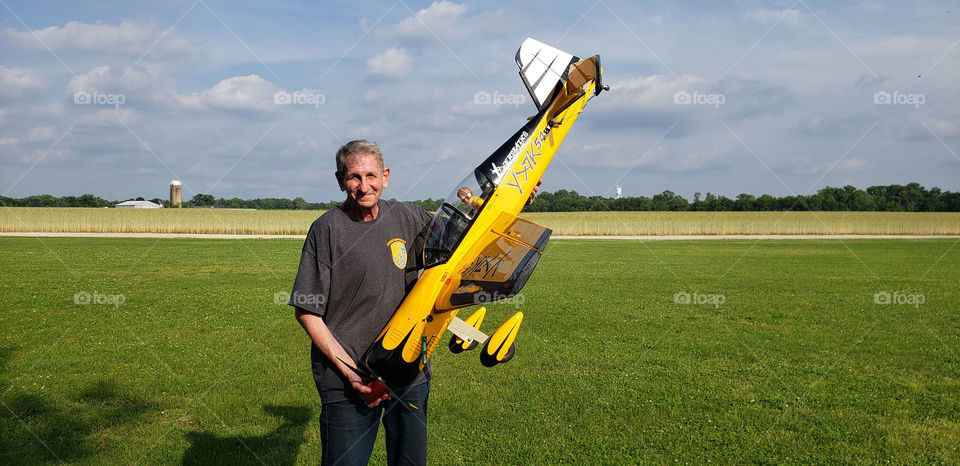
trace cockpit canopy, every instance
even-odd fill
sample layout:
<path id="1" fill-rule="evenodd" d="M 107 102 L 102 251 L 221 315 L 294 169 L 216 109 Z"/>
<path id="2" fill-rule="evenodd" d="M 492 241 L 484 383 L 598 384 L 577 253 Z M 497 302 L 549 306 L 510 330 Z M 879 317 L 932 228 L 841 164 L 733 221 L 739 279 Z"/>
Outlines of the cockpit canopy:
<path id="1" fill-rule="evenodd" d="M 424 267 L 430 267 L 447 262 L 455 249 L 494 190 L 496 186 L 478 169 L 465 178 L 445 200 L 426 229 L 424 255 Z"/>

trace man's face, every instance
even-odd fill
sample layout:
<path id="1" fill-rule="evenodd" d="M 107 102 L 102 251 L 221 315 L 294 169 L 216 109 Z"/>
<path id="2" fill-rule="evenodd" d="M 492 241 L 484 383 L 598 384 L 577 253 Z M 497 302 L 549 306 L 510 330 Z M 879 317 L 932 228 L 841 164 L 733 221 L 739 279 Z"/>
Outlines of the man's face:
<path id="1" fill-rule="evenodd" d="M 384 188 L 388 187 L 390 169 L 386 168 L 382 172 L 377 158 L 373 153 L 350 155 L 345 161 L 346 170 L 340 183 L 341 190 L 347 192 L 347 201 L 366 209 L 376 206 Z"/>

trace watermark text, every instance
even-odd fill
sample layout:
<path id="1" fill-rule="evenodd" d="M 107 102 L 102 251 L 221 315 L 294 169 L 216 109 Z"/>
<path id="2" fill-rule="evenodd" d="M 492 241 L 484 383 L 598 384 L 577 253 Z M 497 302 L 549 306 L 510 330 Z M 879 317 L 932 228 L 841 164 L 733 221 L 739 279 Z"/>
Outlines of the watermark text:
<path id="1" fill-rule="evenodd" d="M 94 291 L 91 293 L 87 291 L 81 290 L 74 294 L 74 303 L 80 305 L 111 305 L 117 308 L 125 302 L 125 295 L 121 294 L 105 294 Z"/>
<path id="2" fill-rule="evenodd" d="M 507 105 L 518 107 L 526 102 L 526 96 L 522 94 L 502 94 L 497 91 L 492 93 L 485 91 L 479 91 L 473 95 L 474 104 L 481 105 L 492 105 L 496 106 Z"/>
<path id="3" fill-rule="evenodd" d="M 681 91 L 674 93 L 673 98 L 674 103 L 680 105 L 709 105 L 719 109 L 719 106 L 724 104 L 726 99 L 724 94 L 708 94 L 695 91 L 692 93 L 685 91 Z"/>
<path id="4" fill-rule="evenodd" d="M 879 91 L 874 94 L 873 98 L 874 104 L 881 105 L 910 105 L 917 108 L 925 103 L 925 94 L 904 94 L 897 91 L 890 92 L 886 91 Z"/>
<path id="5" fill-rule="evenodd" d="M 904 293 L 900 291 L 895 291 L 891 293 L 887 291 L 879 291 L 874 294 L 874 303 L 878 305 L 889 305 L 893 304 L 898 305 L 910 305 L 917 308 L 925 303 L 925 295 L 917 293 Z"/>
<path id="6" fill-rule="evenodd" d="M 690 293 L 686 291 L 679 291 L 674 295 L 673 300 L 675 304 L 679 304 L 688 305 L 692 304 L 701 305 L 711 305 L 718 309 L 726 300 L 724 294 L 705 294 L 697 292 Z"/>
<path id="7" fill-rule="evenodd" d="M 109 105 L 118 108 L 119 106 L 124 104 L 126 99 L 124 94 L 109 94 L 101 93 L 97 91 L 90 92 L 83 90 L 73 93 L 73 100 L 75 105 Z"/>
<path id="8" fill-rule="evenodd" d="M 274 94 L 274 103 L 278 105 L 311 105 L 317 108 L 325 103 L 325 95 L 320 93 L 301 93 L 298 91 L 291 93 L 285 91 L 281 91 Z"/>

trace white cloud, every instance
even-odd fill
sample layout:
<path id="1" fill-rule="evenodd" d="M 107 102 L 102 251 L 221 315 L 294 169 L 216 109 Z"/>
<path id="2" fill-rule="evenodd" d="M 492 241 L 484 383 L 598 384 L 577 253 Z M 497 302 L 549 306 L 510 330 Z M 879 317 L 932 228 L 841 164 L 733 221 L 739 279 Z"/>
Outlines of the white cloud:
<path id="1" fill-rule="evenodd" d="M 450 111 L 451 114 L 464 117 L 471 119 L 485 119 L 495 117 L 501 114 L 501 107 L 506 107 L 506 105 L 495 105 L 491 103 L 478 103 L 475 98 L 474 100 L 461 101 L 451 106 Z"/>
<path id="2" fill-rule="evenodd" d="M 779 24 L 784 24 L 792 26 L 797 26 L 802 24 L 810 16 L 799 9 L 791 8 L 786 10 L 763 9 L 750 9 L 744 14 L 745 18 L 759 22 L 767 25 L 771 25 L 775 22 L 779 20 Z"/>
<path id="3" fill-rule="evenodd" d="M 611 88 L 617 91 L 617 97 L 605 100 L 609 105 L 622 106 L 639 106 L 645 108 L 668 108 L 674 110 L 679 108 L 674 102 L 674 95 L 681 91 L 692 92 L 696 90 L 705 90 L 713 83 L 705 78 L 689 75 L 684 75 L 673 78 L 665 75 L 652 75 L 633 78 L 612 83 Z"/>
<path id="4" fill-rule="evenodd" d="M 868 161 L 864 158 L 860 157 L 849 157 L 839 161 L 822 158 L 818 159 L 805 155 L 792 158 L 786 161 L 785 168 L 785 172 L 795 175 L 821 175 L 826 176 L 832 173 L 862 173 L 869 165 Z M 781 169 L 775 168 L 779 173 Z"/>
<path id="5" fill-rule="evenodd" d="M 635 166 L 657 168 L 668 171 L 677 171 L 684 172 L 701 170 L 711 168 L 717 168 L 728 164 L 733 161 L 737 154 L 733 152 L 729 146 L 716 146 L 700 150 L 694 150 L 677 154 L 673 153 L 662 146 L 657 146 L 638 162 Z"/>
<path id="6" fill-rule="evenodd" d="M 638 152 L 636 147 L 624 148 L 617 144 L 601 143 L 584 145 L 580 154 L 568 159 L 567 163 L 572 166 L 587 167 L 601 167 L 622 170 L 633 168 L 643 167 L 648 170 L 653 169 L 671 172 L 685 172 L 720 167 L 731 164 L 740 154 L 733 152 L 730 146 L 716 146 L 701 150 L 679 151 L 671 150 L 662 145 L 657 145 L 644 152 Z"/>
<path id="7" fill-rule="evenodd" d="M 351 129 L 347 136 L 354 138 L 375 139 L 373 135 L 377 133 L 375 126 L 371 125 L 362 125 L 355 128 Z"/>
<path id="8" fill-rule="evenodd" d="M 951 46 L 953 42 L 944 37 L 918 35 L 914 34 L 901 34 L 876 37 L 866 40 L 854 37 L 850 42 L 851 47 L 859 54 L 867 56 L 883 57 L 900 61 L 906 58 L 912 58 L 919 57 L 925 60 L 925 67 L 920 70 L 928 68 L 933 60 L 946 51 Z"/>
<path id="9" fill-rule="evenodd" d="M 7 137 L 2 137 L 4 138 L 0 138 L 0 145 L 15 145 L 19 143 L 19 140 L 15 138 Z"/>
<path id="10" fill-rule="evenodd" d="M 72 150 L 64 148 L 49 148 L 39 149 L 39 148 L 32 151 L 25 152 L 19 156 L 19 161 L 25 164 L 34 163 L 41 159 L 47 162 L 57 160 L 65 160 L 71 157 L 74 153 Z"/>
<path id="11" fill-rule="evenodd" d="M 18 117 L 29 118 L 59 118 L 64 116 L 66 112 L 63 104 L 58 102 L 46 105 L 35 105 L 24 108 L 17 108 L 11 109 Z"/>
<path id="12" fill-rule="evenodd" d="M 78 121 L 79 126 L 116 127 L 130 124 L 137 120 L 138 116 L 133 110 L 125 109 L 110 108 L 108 109 L 99 110 L 92 114 L 82 116 Z"/>
<path id="13" fill-rule="evenodd" d="M 413 17 L 409 17 L 387 29 L 382 35 L 388 37 L 400 39 L 421 39 L 434 40 L 437 36 L 441 38 L 454 37 L 462 37 L 467 35 L 467 28 L 459 21 L 468 8 L 465 4 L 459 4 L 443 0 L 445 1 L 434 2 L 427 8 L 419 10 Z"/>
<path id="14" fill-rule="evenodd" d="M 111 66 L 102 66 L 91 69 L 89 72 L 80 74 L 73 77 L 68 84 L 68 91 L 72 93 L 82 91 L 90 92 L 97 91 L 105 92 L 124 91 L 149 91 L 157 89 L 161 81 L 161 70 L 155 65 L 141 64 L 134 68 Z"/>
<path id="15" fill-rule="evenodd" d="M 950 120 L 939 118 L 929 118 L 924 120 L 925 125 L 937 136 L 941 138 L 953 138 L 960 137 L 960 124 L 957 123 L 957 120 Z"/>
<path id="16" fill-rule="evenodd" d="M 836 170 L 839 172 L 858 172 L 863 170 L 867 165 L 867 161 L 862 158 L 851 157 L 843 160 L 836 164 Z"/>
<path id="17" fill-rule="evenodd" d="M 384 95 L 384 91 L 377 89 L 371 90 L 364 93 L 363 98 L 363 102 L 369 104 L 373 103 L 377 103 Z"/>
<path id="18" fill-rule="evenodd" d="M 265 80 L 256 74 L 244 76 L 237 76 L 221 80 L 211 88 L 198 93 L 178 97 L 178 102 L 183 108 L 199 110 L 210 109 L 239 110 L 268 111 L 275 111 L 282 107 L 274 102 L 274 95 L 284 90 L 275 84 Z"/>
<path id="19" fill-rule="evenodd" d="M 25 96 L 40 90 L 44 87 L 43 80 L 31 70 L 24 68 L 8 68 L 0 65 L 0 99 L 13 99 Z"/>
<path id="20" fill-rule="evenodd" d="M 186 94 L 177 91 L 160 66 L 142 62 L 136 68 L 127 68 L 112 66 L 101 66 L 73 78 L 68 85 L 68 91 L 74 93 L 82 91 L 90 93 L 97 92 L 101 94 L 122 94 L 124 98 L 123 106 L 140 106 L 145 105 L 171 109 L 182 109 L 199 111 L 218 110 L 234 110 L 264 112 L 276 111 L 288 106 L 275 104 L 275 97 L 277 93 L 285 90 L 255 74 L 229 77 L 221 80 L 211 88 Z M 318 91 L 310 89 L 301 89 L 298 93 L 311 96 L 322 95 Z"/>
<path id="21" fill-rule="evenodd" d="M 72 102 L 76 102 L 78 93 L 88 93 L 92 98 L 95 94 L 103 96 L 99 99 L 106 102 L 119 101 L 120 105 L 130 107 L 152 106 L 157 107 L 174 107 L 178 101 L 177 96 L 168 78 L 164 75 L 162 67 L 148 63 L 140 63 L 136 67 L 102 66 L 96 67 L 85 73 L 78 74 L 71 79 L 67 86 L 67 91 Z"/>
<path id="22" fill-rule="evenodd" d="M 307 139 L 300 139 L 290 144 L 287 144 L 277 151 L 277 157 L 287 157 L 306 154 L 314 154 L 321 153 L 326 148 L 316 141 Z"/>
<path id="23" fill-rule="evenodd" d="M 48 47 L 55 51 L 75 51 L 105 53 L 118 53 L 128 55 L 140 55 L 148 51 L 168 53 L 173 52 L 185 52 L 189 50 L 189 40 L 174 31 L 165 33 L 152 25 L 141 24 L 124 21 L 117 25 L 108 25 L 97 22 L 92 24 L 70 21 L 62 27 L 54 26 L 33 31 L 20 31 L 9 29 L 0 32 L 0 36 L 27 49 L 44 50 Z"/>
<path id="24" fill-rule="evenodd" d="M 412 70 L 412 60 L 406 49 L 402 48 L 393 47 L 370 59 L 366 63 L 367 72 L 373 75 L 391 78 L 399 78 L 404 76 Z"/>
<path id="25" fill-rule="evenodd" d="M 598 116 L 590 118 L 597 127 L 609 129 L 632 128 L 651 128 L 664 129 L 677 122 L 669 137 L 685 136 L 699 127 L 719 125 L 718 120 L 733 121 L 771 114 L 780 114 L 784 108 L 795 103 L 789 92 L 784 88 L 759 81 L 728 77 L 720 81 L 692 75 L 671 76 L 663 75 L 652 75 L 632 78 L 611 83 L 610 97 L 600 99 L 593 107 Z"/>
<path id="26" fill-rule="evenodd" d="M 52 140 L 55 135 L 55 128 L 48 126 L 38 126 L 28 130 L 24 138 L 24 142 L 44 142 Z"/>

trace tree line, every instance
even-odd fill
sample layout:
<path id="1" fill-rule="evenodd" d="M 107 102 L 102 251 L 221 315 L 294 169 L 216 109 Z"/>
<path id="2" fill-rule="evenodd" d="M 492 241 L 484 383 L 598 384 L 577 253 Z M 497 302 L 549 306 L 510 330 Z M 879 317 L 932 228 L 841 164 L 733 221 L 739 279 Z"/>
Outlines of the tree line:
<path id="1" fill-rule="evenodd" d="M 575 191 L 561 190 L 553 192 L 541 192 L 526 211 L 544 212 L 617 211 L 859 211 L 934 212 L 960 212 L 960 192 L 943 191 L 936 187 L 927 189 L 917 183 L 903 185 L 873 186 L 863 190 L 848 185 L 841 188 L 826 187 L 811 195 L 791 195 L 779 197 L 766 194 L 757 197 L 744 193 L 732 199 L 722 195 L 695 193 L 692 202 L 668 190 L 652 196 L 613 198 L 598 196 L 583 196 Z M 260 198 L 247 200 L 236 198 L 226 199 L 207 194 L 198 194 L 182 205 L 186 208 L 219 208 L 277 210 L 327 210 L 338 205 L 341 201 L 309 202 L 300 197 L 294 199 L 276 198 Z M 18 199 L 0 196 L 0 206 L 25 207 L 112 207 L 120 202 L 106 200 L 91 194 L 59 197 L 45 194 Z M 429 198 L 424 200 L 405 201 L 433 212 L 444 200 Z M 154 198 L 149 201 L 169 207 L 168 200 Z M 140 197 L 130 200 L 145 200 Z"/>
<path id="2" fill-rule="evenodd" d="M 811 195 L 791 195 L 779 197 L 765 194 L 758 197 L 743 193 L 732 199 L 722 195 L 695 193 L 692 202 L 668 190 L 650 197 L 635 197 L 609 198 L 598 196 L 583 196 L 574 191 L 560 190 L 552 193 L 542 192 L 525 211 L 550 212 L 602 211 L 883 211 L 906 212 L 960 212 L 960 192 L 943 191 L 936 187 L 927 190 L 916 182 L 905 185 L 872 186 L 862 190 L 849 185 L 841 188 L 826 187 Z"/>
<path id="3" fill-rule="evenodd" d="M 229 199 L 217 198 L 208 194 L 197 194 L 191 200 L 184 203 L 184 207 L 225 208 L 271 210 L 328 210 L 339 205 L 343 201 L 315 202 L 309 202 L 300 197 L 291 200 L 282 198 L 269 198 L 245 200 L 236 197 Z M 424 200 L 404 201 L 409 204 L 418 205 L 430 211 L 434 211 L 440 207 L 443 199 L 429 199 Z"/>
<path id="4" fill-rule="evenodd" d="M 734 199 L 722 195 L 694 193 L 692 202 L 668 190 L 650 197 L 625 197 L 617 199 L 598 196 L 583 196 L 574 191 L 561 190 L 551 193 L 543 193 L 525 210 L 533 212 L 633 211 L 708 211 L 712 212 L 727 211 L 806 211 L 810 210 L 827 211 L 896 212 L 960 212 L 960 193 L 941 190 L 935 187 L 928 190 L 916 182 L 905 185 L 872 186 L 864 190 L 847 185 L 841 188 L 825 187 L 814 194 L 776 197 L 767 194 L 757 197 L 750 194 L 741 194 Z"/>

